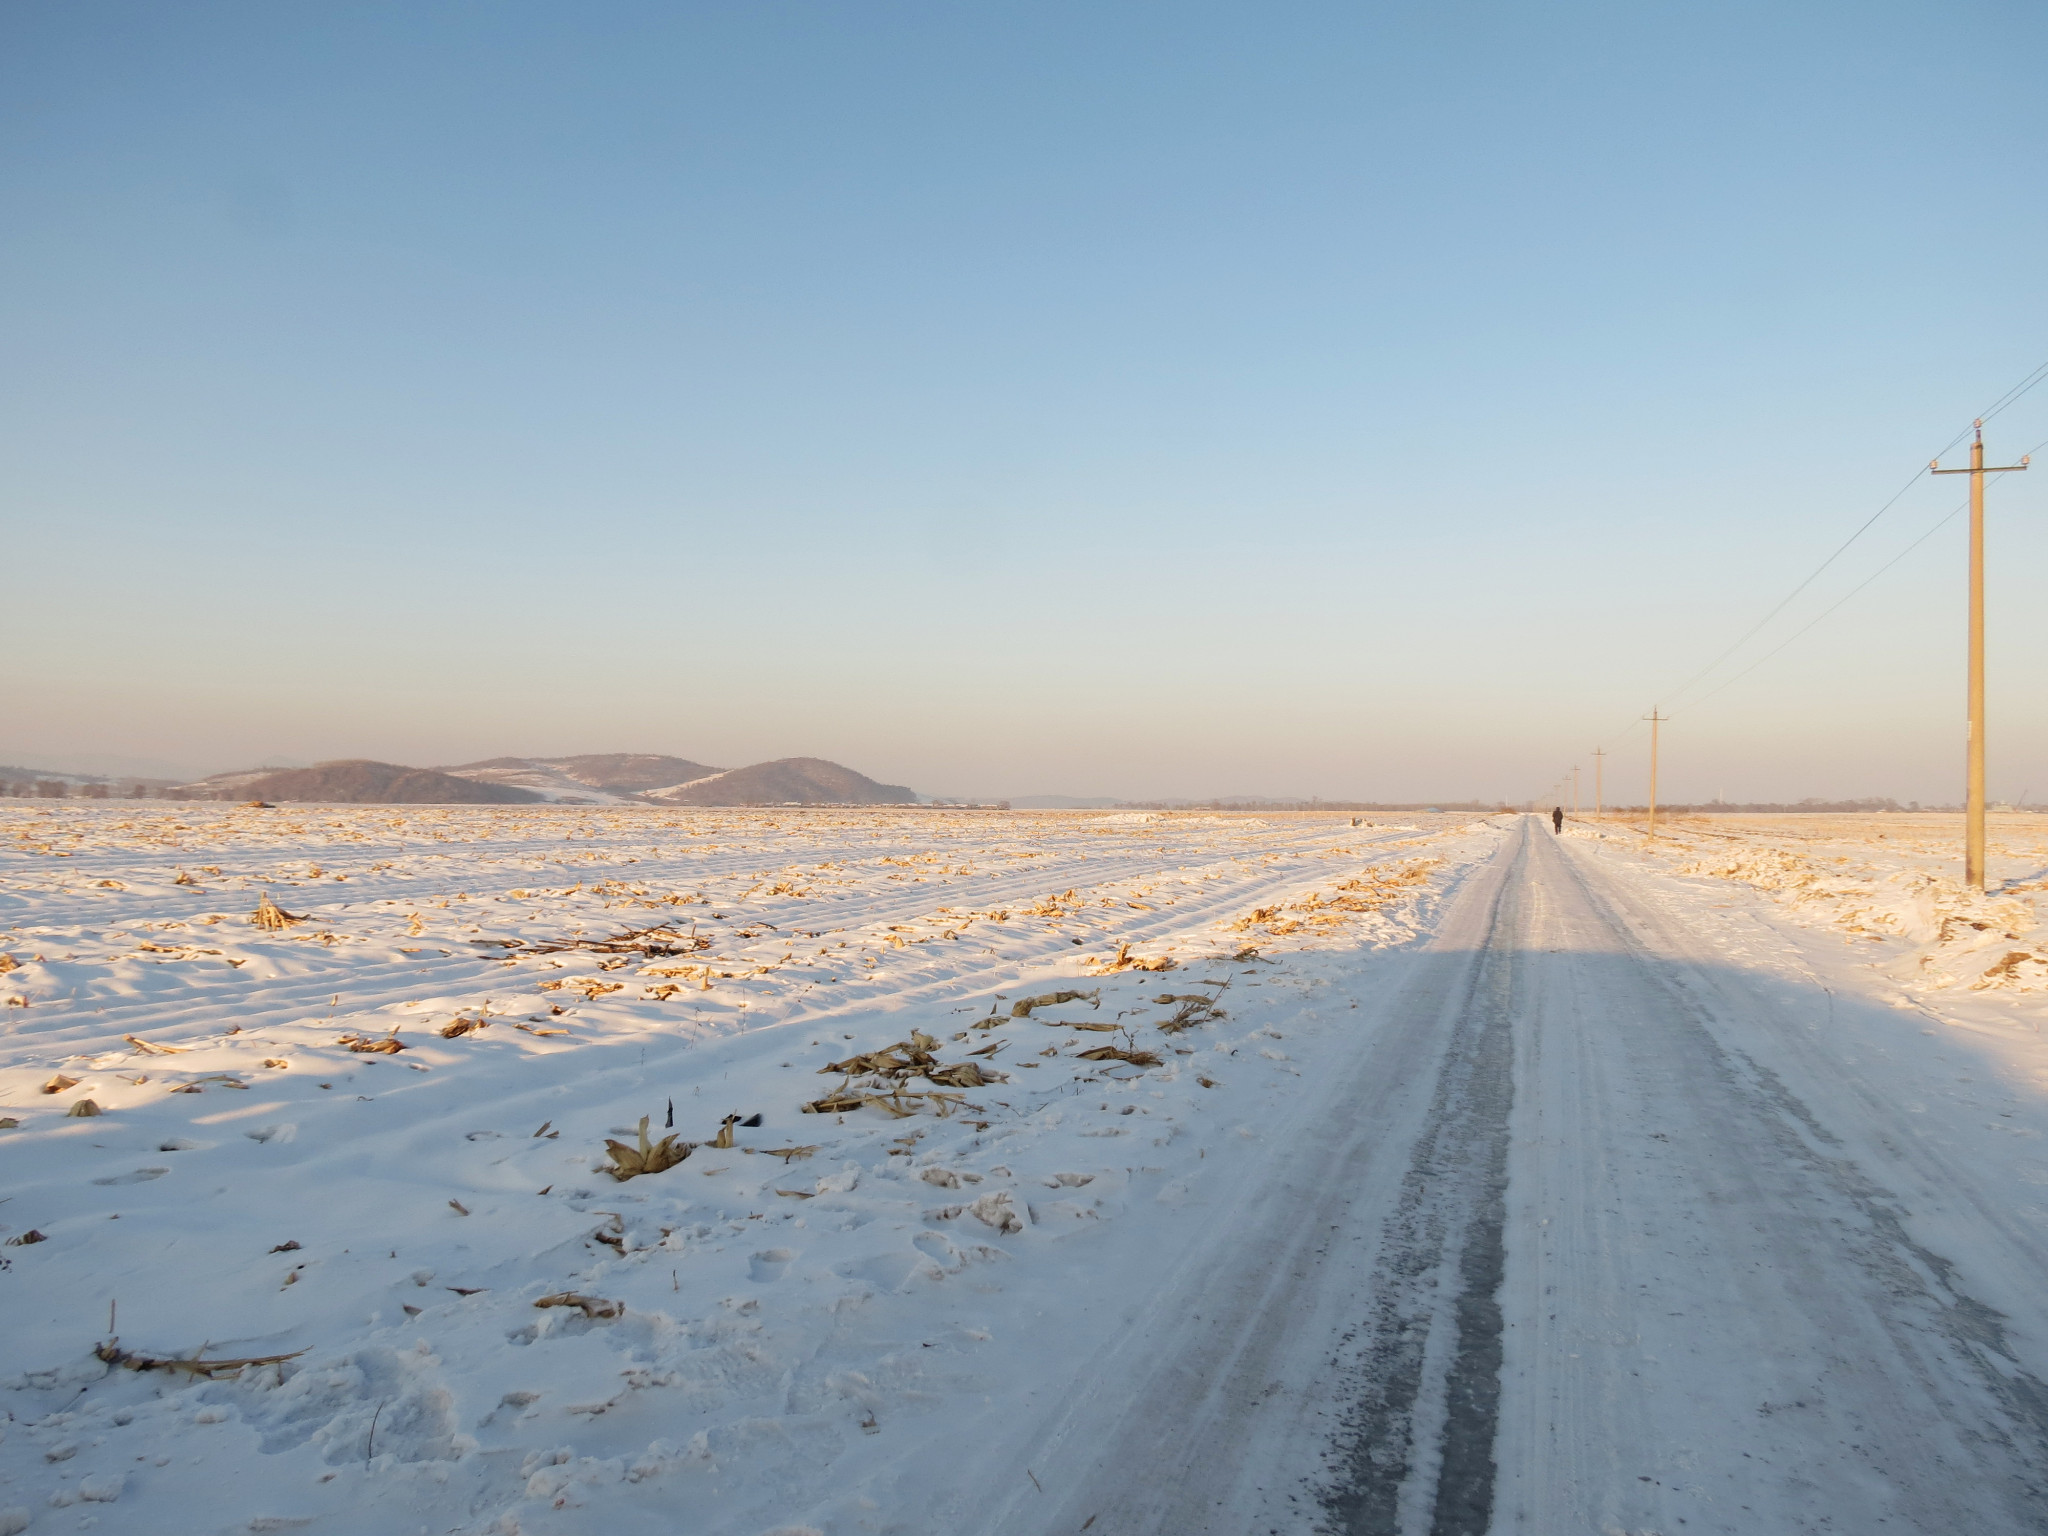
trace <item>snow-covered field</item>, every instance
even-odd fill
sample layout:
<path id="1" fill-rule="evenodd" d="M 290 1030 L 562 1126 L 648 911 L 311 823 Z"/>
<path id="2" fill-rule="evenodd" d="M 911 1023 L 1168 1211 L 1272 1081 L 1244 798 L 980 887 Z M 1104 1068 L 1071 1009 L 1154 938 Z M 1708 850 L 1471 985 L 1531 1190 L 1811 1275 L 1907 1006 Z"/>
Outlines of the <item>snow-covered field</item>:
<path id="1" fill-rule="evenodd" d="M 0 1298 L 0 1530 L 805 1536 L 1587 1531 L 2036 1531 L 2048 1466 L 2048 934 L 2048 824 L 2024 815 L 1993 820 L 1991 894 L 1958 886 L 1954 816 L 1690 818 L 1661 828 L 1489 818 L 524 807 L 266 809 L 47 804 L 0 807 Z"/>
<path id="2" fill-rule="evenodd" d="M 116 806 L 0 806 L 0 1163 L 6 1341 L 0 1345 L 0 1530 L 556 1532 L 905 1532 L 1028 1486 L 1009 1452 L 1052 1405 L 1092 1391 L 1091 1371 L 1179 1255 L 1205 1240 L 1218 1192 L 1258 1185 L 1262 1155 L 1332 1065 L 1354 1053 L 1380 954 L 1412 947 L 1505 829 L 1467 816 L 1351 817 L 518 808 Z M 691 1147 L 677 1165 L 617 1181 L 606 1142 L 637 1158 L 641 1124 Z M 251 922 L 266 892 L 281 915 Z"/>

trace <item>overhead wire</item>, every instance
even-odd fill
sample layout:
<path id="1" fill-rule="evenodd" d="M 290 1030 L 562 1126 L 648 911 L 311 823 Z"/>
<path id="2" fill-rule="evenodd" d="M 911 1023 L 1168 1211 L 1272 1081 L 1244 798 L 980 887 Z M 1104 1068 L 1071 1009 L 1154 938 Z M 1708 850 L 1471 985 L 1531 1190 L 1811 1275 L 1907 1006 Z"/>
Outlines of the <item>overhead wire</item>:
<path id="1" fill-rule="evenodd" d="M 1918 483 L 1923 471 L 1917 471 L 1862 525 L 1784 598 L 1715 659 L 1667 695 L 1675 702 L 1682 699 L 1693 686 L 1716 670 L 1778 616 Z M 1952 443 L 1940 451 L 1946 452 Z"/>
<path id="2" fill-rule="evenodd" d="M 1684 696 L 1746 645 L 1785 610 L 1901 500 L 1918 483 L 1926 470 L 1917 468 L 1904 484 L 1840 545 L 1779 602 L 1711 662 L 1674 689 L 1666 691 L 1663 697 L 1684 708 Z M 2048 361 L 2044 361 L 1975 418 L 1973 423 L 1992 420 L 2048 378 Z M 1931 457 L 1936 461 L 1969 437 L 1973 427 L 1964 427 Z"/>
<path id="3" fill-rule="evenodd" d="M 1697 709 L 1720 692 L 1768 661 L 1842 607 L 1960 515 L 1969 506 L 1967 499 L 1952 508 L 1917 538 L 1833 604 L 1758 659 L 1693 702 L 1688 708 Z M 2048 439 L 2026 451 L 2028 456 L 2048 446 Z M 1993 479 L 2001 479 L 2003 475 L 1993 475 Z"/>
<path id="4" fill-rule="evenodd" d="M 1710 663 L 1664 696 L 1676 702 L 1745 646 L 1858 541 L 1918 483 L 1925 470 L 1916 468 L 1912 476 L 1844 541 L 1778 603 Z M 1739 672 L 1681 708 L 1696 708 L 1776 655 L 1828 617 L 1929 538 L 1956 515 L 1960 508 L 1950 511 L 1910 545 L 1808 623 Z M 1966 440 L 1975 428 L 1994 419 L 2048 379 L 2048 360 L 2041 362 L 1930 456 L 1935 462 Z M 1599 740 L 1625 740 L 1645 719 L 1640 715 L 1616 733 Z"/>

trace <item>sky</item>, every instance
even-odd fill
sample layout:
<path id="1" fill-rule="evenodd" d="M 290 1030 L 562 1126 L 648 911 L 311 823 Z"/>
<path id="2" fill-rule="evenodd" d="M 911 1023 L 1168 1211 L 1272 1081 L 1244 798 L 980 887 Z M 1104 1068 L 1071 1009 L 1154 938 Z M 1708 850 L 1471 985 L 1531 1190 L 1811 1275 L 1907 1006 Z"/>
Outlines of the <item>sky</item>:
<path id="1" fill-rule="evenodd" d="M 2031 3 L 1064 3 L 125 4 L 0 4 L 0 763 L 180 775 L 350 756 L 439 765 L 504 754 L 659 750 L 719 765 L 816 754 L 931 794 L 1546 799 L 1602 746 L 1608 801 L 1643 798 L 1649 710 L 1662 708 L 1662 799 L 1882 796 L 1944 804 L 1962 793 L 1965 552 L 1961 480 L 1915 473 L 2048 358 L 2048 96 L 2038 88 L 2048 10 Z M 2048 798 L 2048 472 L 1990 485 L 1990 794 Z M 2048 441 L 2048 382 L 1989 420 L 1993 463 Z M 1693 680 L 1900 491 L 1881 518 L 1720 669 Z"/>

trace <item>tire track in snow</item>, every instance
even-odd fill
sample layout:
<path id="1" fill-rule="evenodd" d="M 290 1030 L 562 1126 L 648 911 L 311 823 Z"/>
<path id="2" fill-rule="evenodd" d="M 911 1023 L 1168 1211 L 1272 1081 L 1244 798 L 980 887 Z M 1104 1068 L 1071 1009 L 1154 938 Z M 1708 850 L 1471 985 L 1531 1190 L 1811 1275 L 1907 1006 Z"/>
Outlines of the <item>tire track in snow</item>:
<path id="1" fill-rule="evenodd" d="M 1328 1459 L 1334 1482 L 1321 1494 L 1325 1509 L 1345 1536 L 1397 1536 L 1427 1510 L 1432 1536 L 1482 1536 L 1491 1522 L 1502 1351 L 1501 1306 L 1509 1121 L 1513 1103 L 1513 958 L 1528 853 L 1526 832 L 1504 880 L 1495 887 L 1487 919 L 1485 948 L 1464 975 L 1425 1130 L 1413 1149 L 1397 1209 L 1386 1223 L 1367 1325 L 1351 1341 L 1350 1391 L 1354 1405 Z M 1423 1484 L 1434 1467 L 1434 1487 L 1425 1506 Z"/>
<path id="2" fill-rule="evenodd" d="M 1639 1074 L 1629 1056 L 1653 1058 L 1660 1070 L 1682 1075 L 1693 1113 L 1712 1126 L 1714 1139 L 1689 1149 L 1685 1176 L 1704 1209 L 1733 1208 L 1726 1192 L 1737 1178 L 1754 1209 L 1750 1217 L 1765 1282 L 1746 1294 L 1745 1307 L 1806 1388 L 1799 1406 L 1855 1426 L 1846 1457 L 1823 1416 L 1787 1489 L 1757 1487 L 1795 1512 L 1802 1501 L 1826 1503 L 1832 1519 L 1858 1520 L 1851 1497 L 1870 1501 L 1862 1519 L 1906 1517 L 1915 1529 L 2040 1530 L 2039 1502 L 2048 1486 L 2048 1385 L 2027 1368 L 2007 1318 L 1972 1294 L 1963 1267 L 1910 1232 L 1905 1201 L 1851 1154 L 1842 1138 L 1768 1063 L 1738 1044 L 1738 1030 L 1773 1006 L 1747 989 L 1754 977 L 1721 973 L 1649 899 L 1582 854 L 1553 853 L 1565 922 L 1593 919 L 1612 944 L 1610 992 L 1625 978 L 1636 992 L 1627 1048 L 1609 1048 L 1600 1069 Z M 1722 1232 L 1716 1257 L 1744 1289 L 1735 1232 Z M 1889 1487 L 1880 1499 L 1856 1486 L 1867 1466 Z M 1863 1378 L 1850 1394 L 1831 1386 L 1838 1373 Z M 1680 1137 L 1675 1114 L 1656 1137 Z M 1857 1469 L 1851 1482 L 1832 1463 L 1840 1460 Z M 1622 1108 L 1656 1115 L 1654 1101 Z M 1739 1340 L 1726 1336 L 1716 1342 L 1733 1354 Z M 1951 1188 L 1945 1199 L 1967 1199 L 1967 1189 Z"/>

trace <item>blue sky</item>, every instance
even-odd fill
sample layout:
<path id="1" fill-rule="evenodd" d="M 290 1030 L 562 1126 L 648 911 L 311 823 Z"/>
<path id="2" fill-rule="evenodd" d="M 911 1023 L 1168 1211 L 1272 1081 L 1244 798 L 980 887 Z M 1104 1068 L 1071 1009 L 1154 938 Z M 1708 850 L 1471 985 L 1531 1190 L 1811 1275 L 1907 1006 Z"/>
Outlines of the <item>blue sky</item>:
<path id="1" fill-rule="evenodd" d="M 661 749 L 720 764 L 813 752 L 931 792 L 1528 797 L 1604 741 L 1615 794 L 1641 795 L 1644 710 L 1667 705 L 1666 795 L 1956 797 L 1961 765 L 1962 530 L 1953 523 L 1785 652 L 1690 710 L 1669 693 L 1740 635 L 1984 407 L 2045 359 L 2043 9 L 2022 4 L 1600 5 L 81 5 L 0 7 L 0 486 L 9 552 L 1 761 L 153 761 L 194 771 L 345 755 L 440 763 L 503 753 Z M 2048 550 L 2048 474 L 1994 486 L 1992 794 L 2048 793 L 2048 607 L 2033 597 Z M 1923 480 L 1727 672 L 1737 671 L 1923 534 L 1959 491 Z M 2048 440 L 2048 384 L 1991 423 L 1994 457 Z"/>

